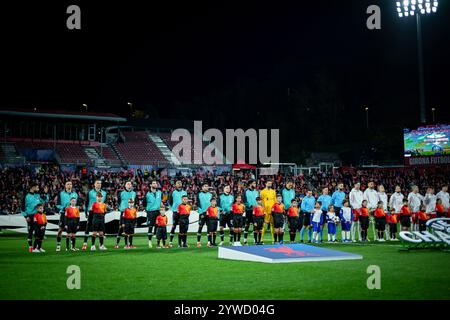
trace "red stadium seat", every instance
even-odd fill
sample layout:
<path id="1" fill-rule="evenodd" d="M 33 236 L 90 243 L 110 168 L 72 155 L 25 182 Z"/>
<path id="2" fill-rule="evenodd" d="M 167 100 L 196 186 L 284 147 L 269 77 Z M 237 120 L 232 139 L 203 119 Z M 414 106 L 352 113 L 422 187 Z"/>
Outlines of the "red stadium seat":
<path id="1" fill-rule="evenodd" d="M 149 138 L 148 132 L 142 131 L 130 131 L 126 132 L 121 132 L 127 141 L 122 143 L 119 142 L 115 144 L 115 146 L 124 159 L 130 164 L 142 165 L 146 164 L 161 165 L 165 165 L 170 164 L 153 141 Z"/>

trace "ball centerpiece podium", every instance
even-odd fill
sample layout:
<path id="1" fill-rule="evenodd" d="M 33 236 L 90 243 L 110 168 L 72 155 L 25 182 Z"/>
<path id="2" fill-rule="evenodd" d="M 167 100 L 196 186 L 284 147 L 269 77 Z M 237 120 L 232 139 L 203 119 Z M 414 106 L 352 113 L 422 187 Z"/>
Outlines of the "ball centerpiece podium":
<path id="1" fill-rule="evenodd" d="M 266 245 L 258 246 L 254 245 L 246 246 L 219 247 L 218 252 L 218 258 L 225 259 L 257 262 L 270 263 L 310 262 L 323 261 L 346 260 L 355 260 L 364 258 L 360 255 L 311 245 L 301 244 L 283 244 L 281 245 Z"/>

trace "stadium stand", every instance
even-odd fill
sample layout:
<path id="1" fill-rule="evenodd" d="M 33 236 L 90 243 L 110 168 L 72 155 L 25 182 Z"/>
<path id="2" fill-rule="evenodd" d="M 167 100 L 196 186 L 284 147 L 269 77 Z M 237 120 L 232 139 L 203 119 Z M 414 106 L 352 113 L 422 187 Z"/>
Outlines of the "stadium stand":
<path id="1" fill-rule="evenodd" d="M 169 162 L 170 163 L 174 165 L 180 165 L 181 163 L 178 158 L 174 155 L 171 149 L 163 140 L 158 134 L 154 133 L 148 131 L 149 138 L 152 140 L 164 156 Z"/>
<path id="2" fill-rule="evenodd" d="M 107 146 L 102 146 L 104 147 L 95 147 L 95 148 L 99 155 L 101 155 L 106 162 L 107 163 L 115 165 L 119 165 L 123 163 L 122 162 L 118 157 L 117 154 L 113 151 L 111 147 Z"/>
<path id="3" fill-rule="evenodd" d="M 60 163 L 88 163 L 91 161 L 81 145 L 77 144 L 57 144 L 57 152 L 60 158 Z"/>
<path id="4" fill-rule="evenodd" d="M 169 162 L 164 156 L 153 141 L 151 141 L 147 132 L 145 131 L 123 131 L 122 133 L 125 139 L 125 142 L 118 142 L 114 144 L 117 151 L 123 158 L 127 163 L 132 164 L 140 165 L 141 164 L 168 165 Z"/>
<path id="5" fill-rule="evenodd" d="M 158 134 L 161 138 L 167 145 L 170 149 L 170 150 L 174 150 L 172 149 L 179 143 L 176 141 L 172 141 L 171 138 L 171 133 L 160 133 Z M 194 147 L 194 139 L 191 139 L 191 160 L 193 164 L 196 155 L 201 156 L 201 154 L 199 155 L 198 153 L 200 152 L 201 153 L 206 145 L 202 140 L 202 149 L 200 150 L 196 150 Z M 178 155 L 173 154 L 176 156 Z M 183 154 L 180 155 L 183 156 Z M 180 157 L 179 160 L 181 160 Z"/>
<path id="6" fill-rule="evenodd" d="M 59 142 L 42 141 L 30 140 L 20 140 L 15 142 L 17 148 L 21 153 L 25 154 L 27 150 L 55 150 L 56 154 L 55 155 L 59 163 L 85 163 L 83 164 L 91 163 L 90 159 L 84 150 L 83 144 L 71 141 Z"/>
<path id="7" fill-rule="evenodd" d="M 42 163 L 47 162 L 55 162 L 66 165 L 83 165 L 96 166 L 100 168 L 117 167 L 122 167 L 125 163 L 107 142 L 112 138 L 114 142 L 116 137 L 107 134 L 107 129 L 113 128 L 126 121 L 126 119 L 110 113 L 81 112 L 58 110 L 51 111 L 43 109 L 32 109 L 8 108 L 0 110 L 2 134 L 3 138 L 0 157 L 2 163 L 15 164 L 23 164 L 27 161 Z"/>
<path id="8" fill-rule="evenodd" d="M 2 143 L 0 146 L 0 162 L 7 163 L 25 164 L 25 158 L 22 156 L 20 156 L 16 149 L 15 145 L 11 143 Z"/>

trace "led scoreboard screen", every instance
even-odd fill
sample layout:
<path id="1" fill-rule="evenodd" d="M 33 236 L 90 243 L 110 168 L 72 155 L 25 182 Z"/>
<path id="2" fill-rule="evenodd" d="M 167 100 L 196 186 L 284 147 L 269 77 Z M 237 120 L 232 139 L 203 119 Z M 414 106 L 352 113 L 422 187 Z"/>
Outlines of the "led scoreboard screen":
<path id="1" fill-rule="evenodd" d="M 441 156 L 450 155 L 450 148 L 449 144 L 450 134 L 450 125 L 438 125 L 434 126 L 420 127 L 415 130 L 404 129 L 404 157 L 410 157 L 435 156 Z"/>

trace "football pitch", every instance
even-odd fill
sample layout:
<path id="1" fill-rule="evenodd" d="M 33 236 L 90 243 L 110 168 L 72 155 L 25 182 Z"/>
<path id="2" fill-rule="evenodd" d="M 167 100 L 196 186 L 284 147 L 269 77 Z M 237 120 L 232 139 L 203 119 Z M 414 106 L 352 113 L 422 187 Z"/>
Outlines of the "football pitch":
<path id="1" fill-rule="evenodd" d="M 47 252 L 41 254 L 27 253 L 26 235 L 4 231 L 0 236 L 0 299 L 180 299 L 184 300 L 213 299 L 233 300 L 238 299 L 389 299 L 450 299 L 450 253 L 428 249 L 407 252 L 401 251 L 399 242 L 374 243 L 322 244 L 323 247 L 363 255 L 363 260 L 269 264 L 217 259 L 217 248 L 207 248 L 205 244 L 200 248 L 195 247 L 196 239 L 194 234 L 189 236 L 190 248 L 148 249 L 146 236 L 136 236 L 135 244 L 138 248 L 134 250 L 113 249 L 115 237 L 110 235 L 106 240 L 107 251 L 65 252 L 65 238 L 61 243 L 64 251 L 57 253 L 54 236 L 48 236 L 43 245 Z M 72 290 L 67 289 L 67 268 L 72 265 L 79 266 L 81 271 L 81 289 Z M 367 268 L 372 265 L 379 266 L 381 271 L 381 289 L 369 290 L 367 286 Z M 77 239 L 77 246 L 81 247 L 82 239 Z"/>

